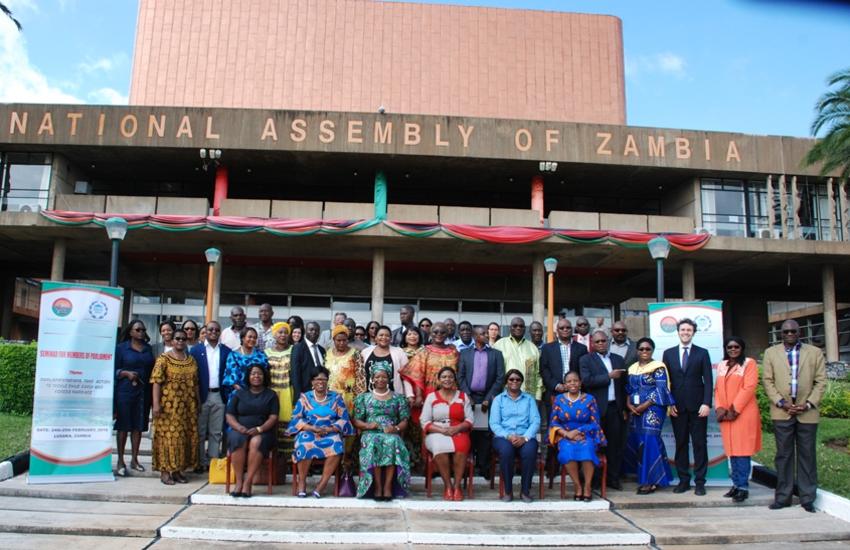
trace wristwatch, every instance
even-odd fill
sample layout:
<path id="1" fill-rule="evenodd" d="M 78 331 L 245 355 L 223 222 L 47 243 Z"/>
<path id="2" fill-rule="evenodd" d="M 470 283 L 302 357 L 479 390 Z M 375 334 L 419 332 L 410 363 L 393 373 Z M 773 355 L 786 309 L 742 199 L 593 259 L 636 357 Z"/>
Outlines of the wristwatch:
<path id="1" fill-rule="evenodd" d="M 258 433 L 262 433 L 262 426 L 260 425 L 261 426 L 257 426 L 256 428 L 258 432 Z"/>

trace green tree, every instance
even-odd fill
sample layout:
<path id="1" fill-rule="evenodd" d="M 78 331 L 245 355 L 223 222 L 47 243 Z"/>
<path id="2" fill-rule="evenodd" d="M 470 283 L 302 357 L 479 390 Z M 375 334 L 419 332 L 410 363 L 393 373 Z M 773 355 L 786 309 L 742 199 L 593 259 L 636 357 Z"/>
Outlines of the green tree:
<path id="1" fill-rule="evenodd" d="M 817 114 L 811 128 L 812 136 L 816 136 L 824 129 L 825 133 L 807 154 L 803 162 L 805 166 L 821 163 L 821 174 L 825 175 L 834 171 L 838 170 L 842 178 L 850 177 L 850 67 L 831 75 L 828 80 L 828 87 L 833 88 L 820 97 L 816 105 Z"/>
<path id="2" fill-rule="evenodd" d="M 10 18 L 20 32 L 23 29 L 20 23 L 13 15 L 10 9 L 2 2 L 0 2 L 0 11 Z"/>

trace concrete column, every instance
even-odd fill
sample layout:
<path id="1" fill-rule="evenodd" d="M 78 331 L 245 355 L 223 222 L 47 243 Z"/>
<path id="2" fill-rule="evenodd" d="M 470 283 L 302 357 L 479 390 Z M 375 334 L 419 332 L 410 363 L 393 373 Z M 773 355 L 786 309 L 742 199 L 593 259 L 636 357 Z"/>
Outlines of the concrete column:
<path id="1" fill-rule="evenodd" d="M 543 256 L 536 256 L 533 261 L 532 270 L 532 301 L 533 307 L 532 320 L 540 321 L 541 323 L 545 323 L 545 272 L 543 262 Z"/>
<path id="2" fill-rule="evenodd" d="M 385 253 L 384 249 L 377 248 L 373 252 L 372 282 L 371 291 L 371 304 L 372 320 L 376 321 L 380 324 L 383 324 L 384 297 L 385 283 Z"/>
<path id="3" fill-rule="evenodd" d="M 695 285 L 695 279 L 694 264 L 692 260 L 683 261 L 682 272 L 682 278 L 683 300 L 688 301 L 696 300 Z"/>
<path id="4" fill-rule="evenodd" d="M 54 242 L 52 259 L 50 280 L 55 281 L 62 281 L 64 278 L 64 273 L 66 257 L 66 246 L 67 242 L 65 238 L 57 238 Z"/>
<path id="5" fill-rule="evenodd" d="M 212 319 L 218 321 L 220 316 L 219 313 L 220 304 L 221 284 L 224 260 L 224 255 L 223 253 L 219 260 L 215 265 L 213 270 L 214 272 L 214 287 L 212 295 L 213 311 Z"/>
<path id="6" fill-rule="evenodd" d="M 780 220 L 782 235 L 782 239 L 789 239 L 788 231 L 787 208 L 786 179 L 783 173 L 779 178 L 778 191 L 780 198 Z"/>
<path id="7" fill-rule="evenodd" d="M 837 361 L 839 357 L 837 316 L 836 307 L 835 278 L 834 267 L 832 264 L 823 266 L 822 273 L 822 287 L 824 318 L 824 332 L 826 347 L 826 357 L 827 361 Z"/>
<path id="8" fill-rule="evenodd" d="M 531 209 L 539 212 L 540 225 L 544 225 L 544 215 L 545 211 L 544 204 L 544 178 L 540 175 L 536 175 L 532 177 L 531 184 Z"/>
<path id="9" fill-rule="evenodd" d="M 213 214 L 216 216 L 220 215 L 220 211 L 221 203 L 227 198 L 229 181 L 228 174 L 228 169 L 222 165 L 216 167 L 213 203 Z"/>

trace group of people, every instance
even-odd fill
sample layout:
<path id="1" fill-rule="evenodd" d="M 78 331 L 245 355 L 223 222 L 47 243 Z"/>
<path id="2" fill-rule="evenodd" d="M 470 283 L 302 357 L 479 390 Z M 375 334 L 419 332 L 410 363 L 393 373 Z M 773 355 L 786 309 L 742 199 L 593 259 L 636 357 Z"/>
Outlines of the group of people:
<path id="1" fill-rule="evenodd" d="M 321 497 L 342 460 L 349 471 L 360 470 L 356 496 L 387 500 L 408 494 L 412 471 L 431 459 L 443 481 L 445 500 L 463 500 L 461 486 L 469 454 L 473 455 L 480 474 L 489 479 L 491 462 L 497 458 L 507 502 L 514 499 L 512 480 L 516 463 L 521 469 L 520 499 L 530 503 L 532 478 L 542 442 L 574 482 L 574 500 L 591 501 L 601 456 L 607 461 L 607 487 L 621 489 L 621 474 L 636 475 L 639 494 L 650 494 L 674 480 L 660 432 L 669 415 L 676 441 L 677 494 L 688 491 L 693 477 L 696 495 L 704 495 L 707 467 L 707 421 L 713 406 L 720 428 L 734 486 L 725 495 L 740 503 L 747 498 L 750 458 L 761 446 L 760 417 L 754 391 L 759 382 L 758 366 L 739 337 L 726 339 L 723 359 L 713 369 L 707 350 L 692 344 L 697 325 L 688 318 L 678 322 L 679 345 L 663 351 L 661 362 L 653 359 L 656 344 L 649 338 L 629 340 L 625 323 L 592 330 L 586 317 L 577 318 L 575 335 L 569 318 L 558 319 L 555 342 L 543 343 L 543 324 L 533 322 L 527 339 L 524 319 L 511 320 L 509 337 L 500 338 L 501 327 L 422 319 L 417 326 L 413 306 L 403 306 L 396 330 L 373 321 L 361 328 L 342 312 L 335 314 L 332 328 L 322 333 L 318 324 L 295 317 L 275 323 L 271 305 L 262 304 L 257 325 L 247 326 L 244 308 L 233 307 L 227 328 L 212 320 L 201 327 L 189 319 L 179 328 L 169 321 L 159 325 L 163 343 L 154 351 L 141 320 L 127 324 L 116 352 L 115 418 L 118 437 L 118 476 L 144 470 L 138 459 L 140 439 L 152 410 L 154 426 L 153 465 L 164 484 L 186 483 L 185 471 L 203 472 L 226 444 L 236 475 L 233 497 L 249 497 L 262 460 L 272 452 L 298 464 L 298 497 Z M 825 380 L 824 358 L 819 349 L 799 342 L 799 328 L 793 320 L 783 324 L 783 343 L 765 351 L 763 385 L 774 406 L 771 415 L 776 425 L 778 485 L 773 509 L 789 505 L 796 474 L 802 507 L 812 509 L 816 481 L 814 437 Z M 324 461 L 319 482 L 308 492 L 306 481 L 314 458 Z M 128 469 L 123 456 L 129 434 L 133 456 Z M 690 469 L 689 447 L 695 459 Z"/>

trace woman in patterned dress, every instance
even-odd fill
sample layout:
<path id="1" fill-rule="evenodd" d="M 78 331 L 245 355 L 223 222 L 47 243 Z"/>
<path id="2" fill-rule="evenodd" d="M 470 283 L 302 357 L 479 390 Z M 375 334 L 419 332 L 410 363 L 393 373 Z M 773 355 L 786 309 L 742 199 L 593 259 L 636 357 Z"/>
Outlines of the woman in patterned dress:
<path id="1" fill-rule="evenodd" d="M 341 324 L 334 327 L 332 334 L 333 346 L 327 350 L 324 365 L 329 370 L 330 374 L 328 385 L 328 389 L 342 395 L 348 409 L 352 413 L 355 397 L 366 391 L 366 382 L 361 357 L 359 351 L 349 345 L 349 336 L 347 327 Z"/>
<path id="2" fill-rule="evenodd" d="M 463 501 L 463 494 L 460 485 L 466 466 L 466 459 L 471 449 L 470 431 L 473 425 L 473 412 L 471 400 L 457 388 L 456 372 L 449 366 L 442 368 L 437 375 L 441 387 L 426 398 L 422 409 L 421 420 L 422 430 L 425 434 L 425 446 L 433 456 L 444 485 L 444 500 Z"/>
<path id="3" fill-rule="evenodd" d="M 227 358 L 224 377 L 222 383 L 223 400 L 226 405 L 231 393 L 247 384 L 246 376 L 248 368 L 253 365 L 258 364 L 267 369 L 269 368 L 268 359 L 264 352 L 257 348 L 258 332 L 252 327 L 244 327 L 240 332 L 240 346 L 232 350 Z"/>
<path id="4" fill-rule="evenodd" d="M 431 327 L 431 343 L 426 346 L 410 360 L 408 364 L 400 371 L 403 378 L 414 386 L 415 396 L 412 415 L 414 422 L 418 423 L 421 412 L 421 408 L 425 398 L 439 387 L 437 376 L 443 367 L 450 367 L 457 372 L 459 353 L 455 347 L 446 343 L 448 332 L 444 323 L 438 322 Z"/>
<path id="5" fill-rule="evenodd" d="M 407 426 L 410 414 L 407 399 L 389 390 L 389 368 L 381 363 L 374 368 L 372 379 L 373 391 L 358 395 L 355 402 L 354 426 L 361 430 L 360 467 L 360 478 L 357 491 L 357 498 L 363 498 L 372 495 L 376 501 L 389 501 L 398 496 L 406 496 L 410 485 L 410 471 L 409 454 L 400 435 Z"/>
<path id="6" fill-rule="evenodd" d="M 172 341 L 173 347 L 170 351 L 163 353 L 157 360 L 150 378 L 153 385 L 153 406 L 154 428 L 153 451 L 153 469 L 161 472 L 161 482 L 167 485 L 189 482 L 181 471 L 197 468 L 199 464 L 198 403 L 198 375 L 195 360 L 187 352 L 187 334 L 179 329 L 174 332 Z"/>
<path id="7" fill-rule="evenodd" d="M 581 392 L 581 382 L 579 374 L 574 371 L 569 371 L 564 380 L 567 391 L 555 397 L 549 422 L 549 442 L 558 449 L 558 460 L 560 464 L 565 465 L 575 488 L 574 500 L 590 501 L 592 497 L 591 486 L 594 470 L 599 463 L 597 448 L 605 444 L 606 440 L 599 423 L 599 413 L 596 401 L 592 395 Z M 579 474 L 579 463 L 584 480 L 582 485 Z"/>
<path id="8" fill-rule="evenodd" d="M 294 456 L 299 472 L 298 497 L 306 497 L 306 480 L 313 458 L 324 459 L 325 462 L 320 480 L 312 493 L 316 498 L 320 498 L 332 474 L 336 470 L 344 452 L 343 436 L 354 435 L 354 430 L 349 419 L 349 414 L 341 395 L 328 390 L 329 370 L 320 366 L 313 374 L 311 381 L 313 390 L 302 394 L 295 406 L 287 433 L 296 436 L 295 443 Z"/>
<path id="9" fill-rule="evenodd" d="M 279 401 L 279 410 L 277 432 L 277 439 L 278 449 L 285 463 L 289 461 L 292 451 L 292 438 L 287 436 L 286 431 L 292 416 L 293 402 L 292 388 L 290 384 L 290 363 L 292 348 L 289 342 L 290 325 L 285 322 L 276 322 L 270 330 L 274 344 L 263 350 L 268 359 L 271 382 L 270 388 L 277 393 Z"/>
<path id="10" fill-rule="evenodd" d="M 623 460 L 624 473 L 637 473 L 638 483 L 637 494 L 650 494 L 660 487 L 668 486 L 672 478 L 672 473 L 661 434 L 668 407 L 675 404 L 670 388 L 668 372 L 664 363 L 651 359 L 656 344 L 649 338 L 641 338 L 636 344 L 639 360 L 628 368 L 627 393 L 627 407 L 631 413 L 629 433 Z"/>

